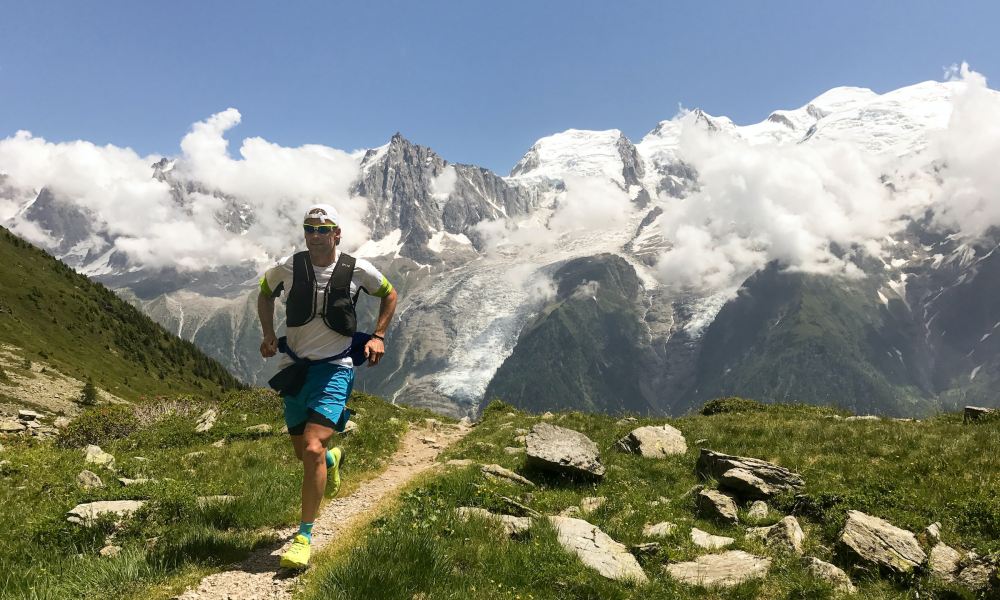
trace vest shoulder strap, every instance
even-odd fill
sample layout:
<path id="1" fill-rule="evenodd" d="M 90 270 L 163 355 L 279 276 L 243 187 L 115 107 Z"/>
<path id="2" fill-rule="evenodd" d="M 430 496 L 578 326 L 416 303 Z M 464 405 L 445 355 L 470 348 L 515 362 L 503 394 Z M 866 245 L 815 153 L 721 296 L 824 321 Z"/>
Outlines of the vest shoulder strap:
<path id="1" fill-rule="evenodd" d="M 315 277 L 308 251 L 302 251 L 297 253 L 293 257 L 293 282 L 299 281 L 312 283 Z"/>
<path id="2" fill-rule="evenodd" d="M 349 294 L 351 283 L 356 262 L 355 258 L 342 252 L 339 257 L 330 281 L 330 289 L 344 290 Z"/>

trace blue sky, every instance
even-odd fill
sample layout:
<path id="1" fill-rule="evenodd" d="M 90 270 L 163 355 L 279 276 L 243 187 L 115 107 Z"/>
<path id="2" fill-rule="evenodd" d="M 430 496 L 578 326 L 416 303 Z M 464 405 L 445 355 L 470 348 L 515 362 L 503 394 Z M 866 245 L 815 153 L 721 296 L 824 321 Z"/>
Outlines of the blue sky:
<path id="1" fill-rule="evenodd" d="M 688 2 L 368 2 L 58 2 L 12 0 L 0 10 L 0 138 L 24 128 L 51 141 L 79 139 L 131 147 L 141 153 L 178 154 L 180 140 L 192 123 L 231 106 L 240 110 L 244 121 L 229 134 L 232 141 L 255 135 L 286 146 L 319 143 L 347 150 L 382 145 L 396 130 L 452 161 L 479 164 L 505 175 L 537 138 L 570 128 L 622 130 L 635 142 L 681 105 L 731 117 L 739 124 L 760 121 L 773 109 L 798 107 L 833 86 L 866 86 L 880 92 L 929 79 L 941 79 L 944 67 L 964 60 L 992 81 L 1000 72 L 1000 45 L 995 41 L 1000 5 L 986 2 Z"/>

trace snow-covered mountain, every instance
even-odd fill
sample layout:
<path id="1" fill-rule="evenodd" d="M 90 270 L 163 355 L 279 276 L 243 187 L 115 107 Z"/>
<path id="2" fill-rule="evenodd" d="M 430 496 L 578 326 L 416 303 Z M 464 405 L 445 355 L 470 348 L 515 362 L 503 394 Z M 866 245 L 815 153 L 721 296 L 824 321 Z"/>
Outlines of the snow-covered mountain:
<path id="1" fill-rule="evenodd" d="M 760 397 L 832 402 L 861 410 L 899 414 L 922 412 L 967 398 L 996 403 L 980 393 L 1000 377 L 1000 347 L 991 348 L 993 312 L 974 309 L 979 282 L 994 282 L 993 234 L 965 235 L 960 214 L 939 203 L 960 158 L 950 159 L 946 136 L 957 135 L 954 114 L 976 92 L 975 106 L 1000 106 L 997 92 L 964 81 L 927 82 L 881 94 L 863 88 L 834 88 L 795 110 L 777 110 L 759 123 L 743 125 L 695 109 L 659 123 L 636 144 L 619 131 L 565 131 L 538 140 L 505 178 L 477 166 L 453 163 L 397 134 L 382 147 L 343 155 L 354 171 L 347 194 L 364 205 L 368 240 L 350 247 L 382 268 L 403 295 L 383 366 L 359 379 L 360 389 L 457 415 L 475 412 L 488 390 L 522 406 L 570 408 L 576 395 L 591 409 L 681 413 L 708 394 L 751 393 Z M 115 236 L 114 219 L 53 188 L 25 189 L 0 178 L 0 206 L 7 225 L 76 268 L 115 288 L 184 338 L 192 340 L 246 381 L 261 384 L 274 369 L 258 357 L 254 296 L 258 271 L 292 249 L 284 247 L 255 262 L 192 268 L 149 266 Z M 273 224 L 245 190 L 205 184 L 180 157 L 151 163 L 147 177 L 163 184 L 172 209 L 196 219 L 210 206 L 210 220 L 226 239 L 248 240 Z M 769 360 L 789 349 L 774 345 L 776 339 L 811 339 L 802 352 L 854 354 L 827 386 L 843 386 L 824 395 L 820 387 L 800 384 L 822 361 Z M 859 330 L 824 321 L 806 338 L 810 304 L 841 294 L 838 305 L 852 308 Z M 611 367 L 618 381 L 636 380 L 628 399 L 612 398 L 592 377 Z M 612 317 L 633 323 L 637 333 L 625 341 L 614 336 L 633 325 L 608 325 Z M 636 353 L 642 360 L 608 361 L 610 352 Z M 296 205 L 279 210 L 294 231 Z M 547 398 L 545 381 L 565 382 Z M 748 292 L 771 300 L 762 307 L 748 299 Z M 575 324 L 560 345 L 556 341 L 569 322 Z M 587 301 L 604 308 L 591 314 Z"/>

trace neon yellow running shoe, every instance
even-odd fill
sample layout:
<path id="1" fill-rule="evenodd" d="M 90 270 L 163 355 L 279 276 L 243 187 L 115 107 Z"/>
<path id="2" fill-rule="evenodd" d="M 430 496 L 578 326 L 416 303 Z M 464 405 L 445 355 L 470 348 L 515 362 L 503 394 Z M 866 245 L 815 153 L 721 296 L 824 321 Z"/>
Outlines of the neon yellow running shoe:
<path id="1" fill-rule="evenodd" d="M 280 567 L 285 568 L 300 570 L 307 568 L 309 562 L 311 551 L 311 542 L 307 537 L 301 534 L 296 534 L 292 544 L 288 550 L 280 558 Z"/>
<path id="2" fill-rule="evenodd" d="M 343 449 L 339 447 L 334 447 L 329 451 L 333 459 L 333 464 L 328 470 L 328 474 L 332 475 L 332 482 L 333 486 L 332 495 L 336 496 L 339 492 L 341 485 L 340 468 L 343 463 L 345 457 L 345 453 Z"/>

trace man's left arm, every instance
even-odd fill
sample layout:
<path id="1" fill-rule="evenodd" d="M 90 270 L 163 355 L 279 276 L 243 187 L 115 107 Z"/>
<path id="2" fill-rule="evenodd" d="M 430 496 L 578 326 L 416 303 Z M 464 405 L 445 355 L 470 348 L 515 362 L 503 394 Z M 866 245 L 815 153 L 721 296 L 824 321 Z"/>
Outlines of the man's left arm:
<path id="1" fill-rule="evenodd" d="M 393 287 L 387 294 L 381 298 L 380 307 L 374 334 L 380 337 L 384 338 L 389 325 L 394 314 L 398 296 L 396 291 Z M 365 347 L 365 355 L 370 367 L 378 364 L 385 352 L 384 342 L 380 338 L 372 337 L 367 343 Z"/>

